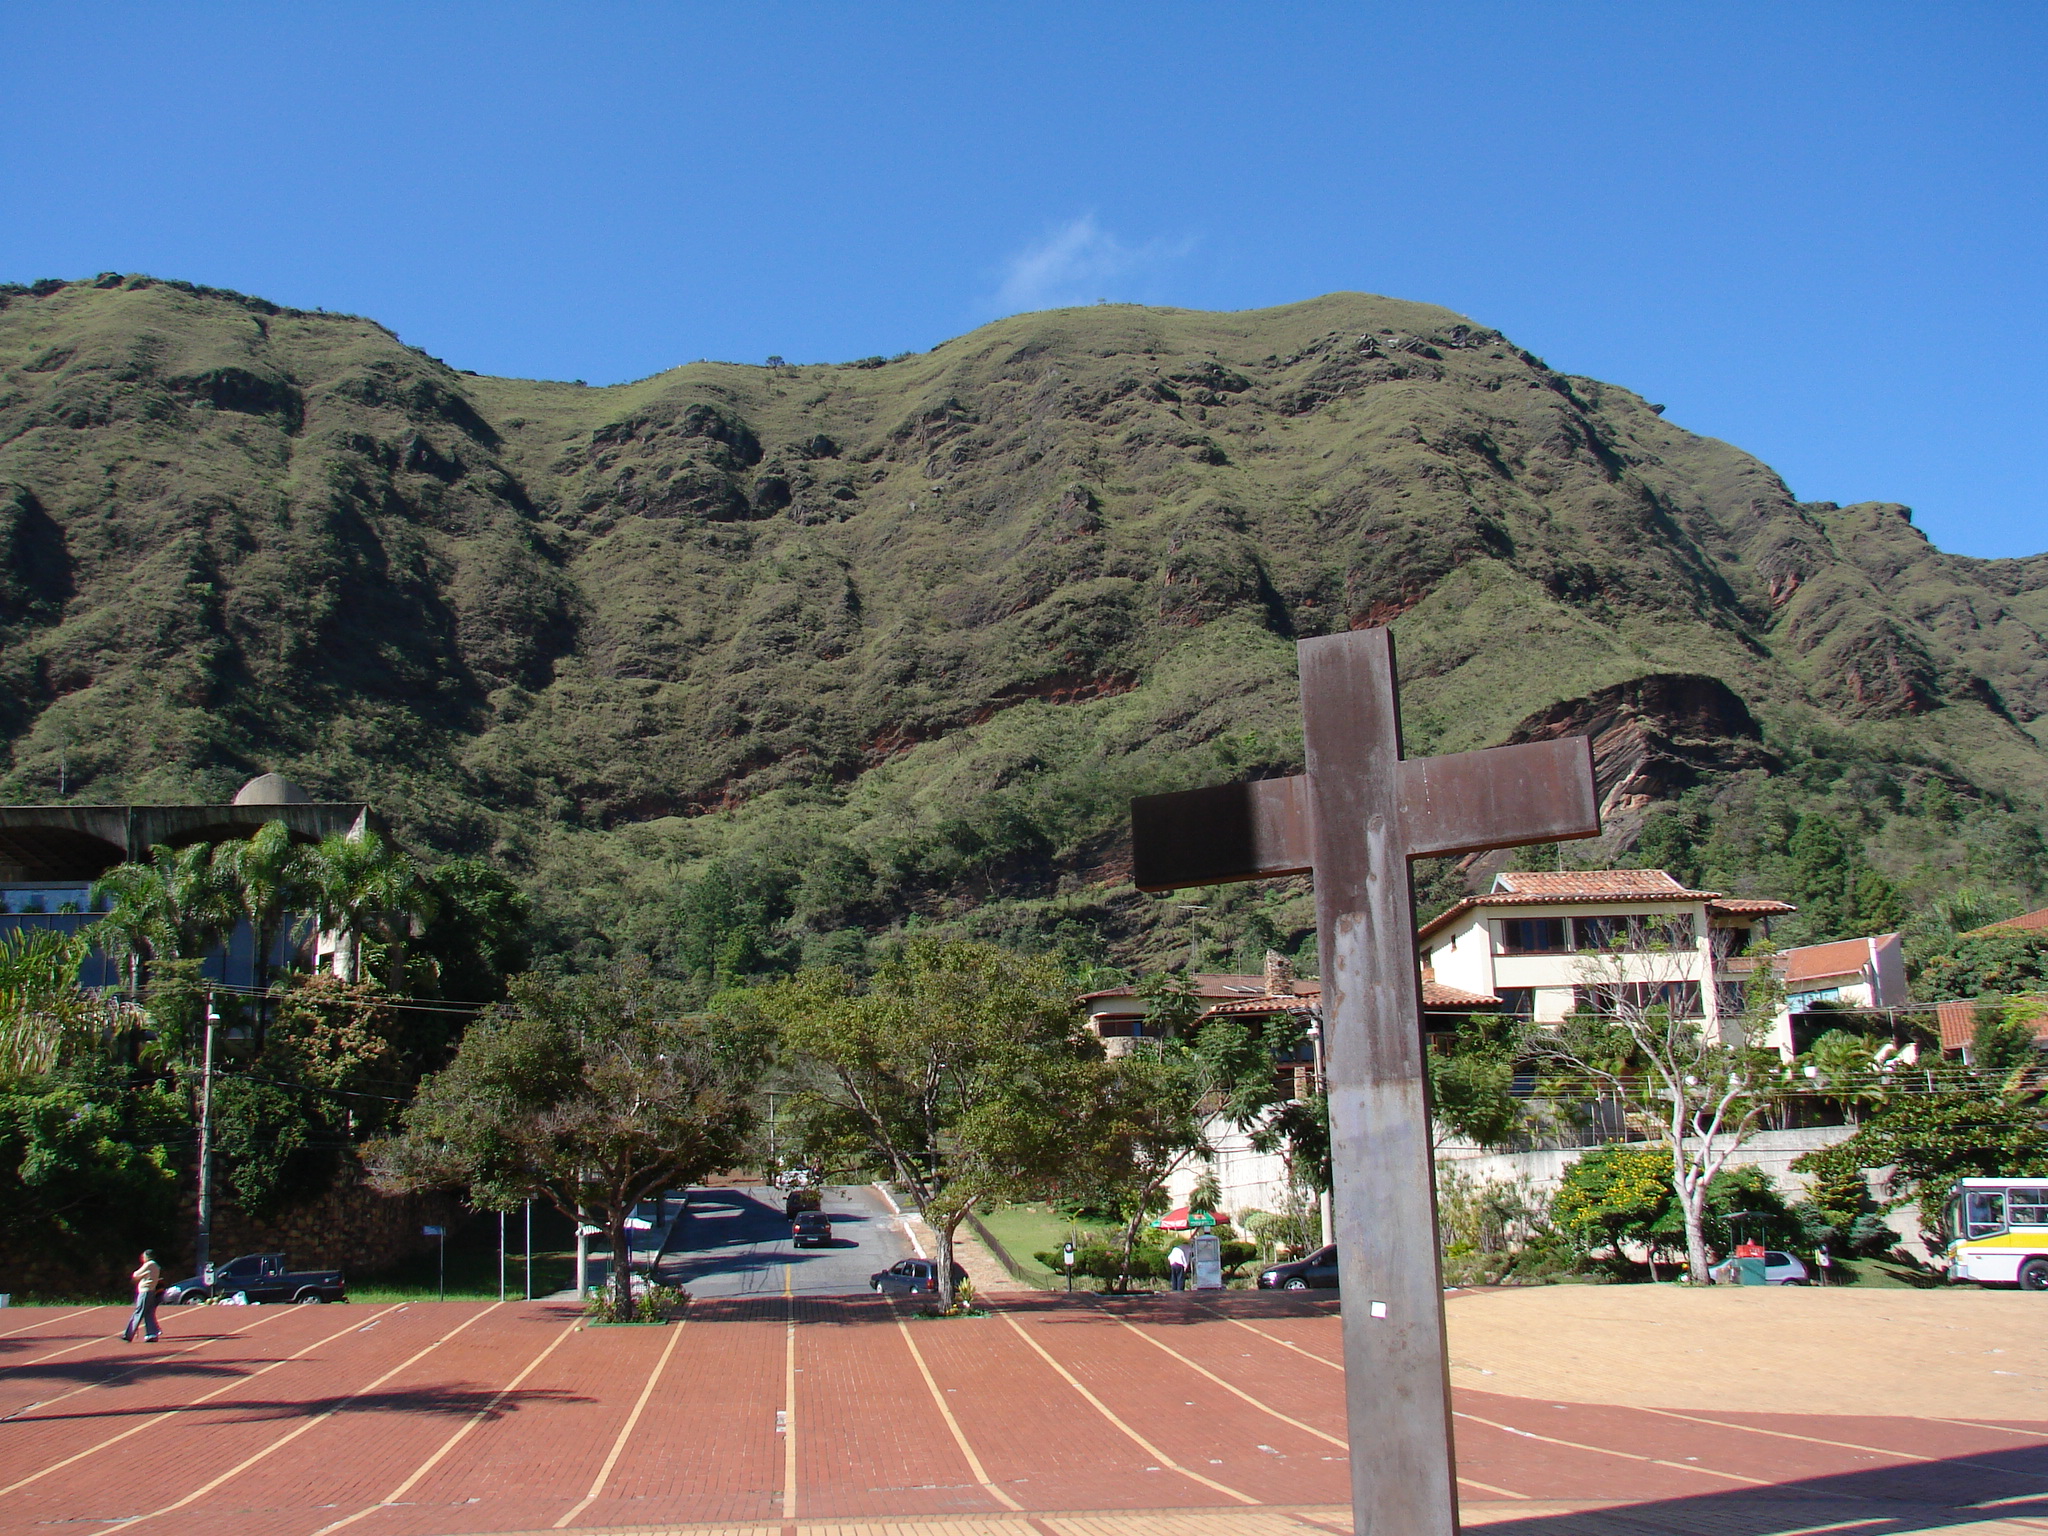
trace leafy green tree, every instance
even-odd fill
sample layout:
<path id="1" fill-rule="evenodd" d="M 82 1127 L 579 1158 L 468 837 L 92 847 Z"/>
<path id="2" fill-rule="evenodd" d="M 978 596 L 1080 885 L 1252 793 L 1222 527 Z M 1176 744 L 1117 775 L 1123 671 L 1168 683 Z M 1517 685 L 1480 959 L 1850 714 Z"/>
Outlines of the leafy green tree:
<path id="1" fill-rule="evenodd" d="M 1207 1007 L 1194 981 L 1183 969 L 1176 968 L 1143 976 L 1136 988 L 1137 995 L 1147 1002 L 1146 1021 L 1156 1036 L 1165 1039 L 1185 1039 L 1193 1033 L 1193 1025 Z"/>
<path id="2" fill-rule="evenodd" d="M 1928 999 L 1969 999 L 2048 990 L 2048 930 L 2008 930 L 1958 937 L 1948 946 L 1923 959 L 1914 981 L 1915 996 Z"/>
<path id="3" fill-rule="evenodd" d="M 1439 1144 L 1451 1135 L 1462 1136 L 1481 1147 L 1498 1149 L 1509 1145 L 1524 1121 L 1522 1102 L 1512 1092 L 1524 1034 L 1516 1020 L 1477 1015 L 1463 1022 L 1447 1041 L 1432 1035 L 1428 1057 L 1431 1111 Z"/>
<path id="4" fill-rule="evenodd" d="M 1810 941 L 1817 942 L 1897 929 L 1906 912 L 1897 887 L 1869 862 L 1860 844 L 1839 821 L 1824 815 L 1811 813 L 1800 816 L 1786 847 L 1792 888 L 1789 898 L 1800 908 L 1800 921 Z"/>
<path id="5" fill-rule="evenodd" d="M 1669 1166 L 1671 1191 L 1682 1216 L 1688 1269 L 1694 1284 L 1712 1284 L 1707 1244 L 1712 1182 L 1789 1088 L 1788 1072 L 1776 1052 L 1757 1044 L 1776 1010 L 1779 989 L 1761 978 L 1749 988 L 1744 1014 L 1715 1028 L 1661 1004 L 1639 1005 L 1610 958 L 1587 961 L 1586 977 L 1609 1001 L 1606 1013 L 1572 1015 L 1555 1031 L 1530 1036 L 1532 1053 L 1547 1065 L 1558 1091 L 1603 1097 L 1621 1105 L 1633 1123 L 1656 1128 Z"/>
<path id="6" fill-rule="evenodd" d="M 936 1236 L 941 1310 L 954 1306 L 953 1254 L 956 1229 L 976 1207 L 1000 1199 L 1057 1193 L 1071 1175 L 1076 1140 L 1088 1133 L 1079 1117 L 1100 1077 L 1100 1045 L 1081 1029 L 1064 974 L 1049 959 L 1025 957 L 984 943 L 914 939 L 864 983 L 834 967 L 809 968 L 754 992 L 755 1005 L 777 1026 L 784 1049 L 813 1074 L 806 1091 L 812 1134 L 857 1146 L 906 1193 Z"/>
<path id="7" fill-rule="evenodd" d="M 483 859 L 458 858 L 436 867 L 423 878 L 432 899 L 433 914 L 412 948 L 417 962 L 414 988 L 426 987 L 430 996 L 483 1004 L 503 999 L 509 978 L 527 968 L 532 947 L 531 901 L 512 878 Z"/>
<path id="8" fill-rule="evenodd" d="M 1657 1229 L 1675 1207 L 1670 1158 L 1660 1149 L 1639 1144 L 1616 1144 L 1589 1150 L 1567 1168 L 1551 1205 L 1551 1219 L 1561 1230 L 1590 1246 L 1605 1242 L 1619 1259 L 1624 1241 L 1654 1242 Z"/>
<path id="9" fill-rule="evenodd" d="M 1931 1231 L 1938 1225 L 1939 1213 L 1957 1179 L 1965 1177 L 2048 1176 L 2048 1129 L 2042 1125 L 2042 1106 L 2034 1094 L 2002 1091 L 1962 1075 L 1935 1079 L 1935 1092 L 1893 1095 L 1851 1138 L 1821 1152 L 1807 1154 L 1793 1165 L 1798 1171 L 1892 1166 L 1893 1210 L 1917 1202 L 1923 1229 Z"/>
<path id="10" fill-rule="evenodd" d="M 2018 1000 L 1999 1010 L 1981 1009 L 1973 1034 L 1969 1063 L 1974 1071 L 1993 1078 L 2003 1078 L 2040 1064 L 2042 1059 L 2036 1031 L 2036 1021 L 2042 1010 L 2041 1005 Z"/>
<path id="11" fill-rule="evenodd" d="M 630 961 L 587 975 L 556 979 L 529 973 L 513 982 L 509 1001 L 486 1011 L 466 1033 L 451 1065 L 423 1081 L 397 1136 L 372 1145 L 370 1159 L 377 1184 L 391 1190 L 466 1186 L 477 1205 L 502 1211 L 529 1197 L 546 1199 L 573 1221 L 593 1219 L 610 1237 L 615 1316 L 632 1315 L 628 1218 L 638 1203 L 730 1166 L 740 1157 L 753 1124 L 755 1089 L 767 1055 L 765 1032 L 724 1015 L 688 1012 L 676 985 L 653 977 L 644 963 Z"/>
<path id="12" fill-rule="evenodd" d="M 1178 1041 L 1162 1041 L 1160 1051 L 1126 1056 L 1100 1064 L 1088 1085 L 1093 1089 L 1070 1133 L 1071 1178 L 1087 1182 L 1089 1203 L 1113 1210 L 1123 1224 L 1120 1247 L 1123 1262 L 1116 1288 L 1128 1289 L 1134 1257 L 1148 1218 L 1166 1209 L 1166 1186 L 1179 1173 L 1212 1151 L 1205 1132 L 1216 1084 L 1207 1059 Z M 1220 1198 L 1212 1173 L 1196 1185 L 1212 1213 Z"/>
<path id="13" fill-rule="evenodd" d="M 113 1281 L 138 1246 L 165 1243 L 177 1215 L 178 1151 L 191 1140 L 191 1120 L 182 1095 L 168 1084 L 136 1084 L 95 1071 L 17 1077 L 0 1084 L 0 1203 L 0 1244 L 8 1253 L 55 1252 L 73 1258 L 102 1285 Z"/>

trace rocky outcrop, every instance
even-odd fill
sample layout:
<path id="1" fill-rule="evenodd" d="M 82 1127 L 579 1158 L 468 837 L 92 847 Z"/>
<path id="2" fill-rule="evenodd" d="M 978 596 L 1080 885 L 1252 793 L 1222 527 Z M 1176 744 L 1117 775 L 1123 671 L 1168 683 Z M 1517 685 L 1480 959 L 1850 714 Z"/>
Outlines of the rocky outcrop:
<path id="1" fill-rule="evenodd" d="M 1762 729 L 1743 701 L 1719 679 L 1697 674 L 1652 674 L 1576 699 L 1562 701 L 1525 719 L 1509 737 L 1510 744 L 1578 736 L 1591 737 L 1603 819 L 1643 808 L 1652 801 L 1668 798 L 1713 774 L 1779 766 L 1762 745 Z"/>

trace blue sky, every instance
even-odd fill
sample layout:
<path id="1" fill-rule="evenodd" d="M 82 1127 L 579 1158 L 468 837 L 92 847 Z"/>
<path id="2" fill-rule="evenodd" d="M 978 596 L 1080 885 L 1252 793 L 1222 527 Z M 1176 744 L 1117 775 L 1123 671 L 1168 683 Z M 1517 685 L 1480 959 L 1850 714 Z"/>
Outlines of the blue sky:
<path id="1" fill-rule="evenodd" d="M 141 270 L 374 317 L 453 365 L 496 373 L 615 382 L 696 358 L 831 360 L 924 347 L 1008 311 L 1107 298 L 1237 310 L 1353 288 L 1444 304 L 1501 329 L 1557 367 L 1622 383 L 1668 405 L 1669 419 L 1758 452 L 1806 499 L 1907 501 L 1943 548 L 1988 556 L 2048 550 L 2048 457 L 2043 441 L 2048 9 L 2036 4 L 1143 4 L 480 4 L 105 5 L 0 8 L 0 281 Z"/>

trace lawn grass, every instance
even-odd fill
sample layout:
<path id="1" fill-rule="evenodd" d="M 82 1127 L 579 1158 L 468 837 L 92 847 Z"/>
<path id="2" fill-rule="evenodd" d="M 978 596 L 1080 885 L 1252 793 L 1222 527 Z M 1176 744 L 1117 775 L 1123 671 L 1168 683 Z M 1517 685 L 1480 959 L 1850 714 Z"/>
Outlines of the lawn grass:
<path id="1" fill-rule="evenodd" d="M 984 1226 L 1004 1247 L 1029 1283 L 1048 1288 L 1064 1283 L 1063 1276 L 1036 1262 L 1034 1253 L 1059 1248 L 1070 1236 L 1078 1242 L 1089 1236 L 1111 1233 L 1117 1230 L 1112 1223 L 1076 1219 L 1060 1213 L 1048 1205 L 1034 1202 L 1000 1207 L 980 1217 Z"/>

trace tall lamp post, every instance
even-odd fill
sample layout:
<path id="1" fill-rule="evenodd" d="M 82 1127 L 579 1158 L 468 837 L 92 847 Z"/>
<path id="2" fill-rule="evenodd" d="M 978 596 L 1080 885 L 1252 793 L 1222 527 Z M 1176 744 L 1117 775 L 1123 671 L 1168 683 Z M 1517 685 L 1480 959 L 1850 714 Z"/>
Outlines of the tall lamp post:
<path id="1" fill-rule="evenodd" d="M 1306 1033 L 1312 1048 L 1312 1077 L 1315 1091 L 1319 1094 L 1326 1092 L 1322 1052 L 1323 1035 L 1320 1014 L 1313 1012 Z M 1332 1199 L 1330 1190 L 1323 1188 L 1318 1194 L 1319 1245 L 1327 1248 L 1333 1241 Z"/>
<path id="2" fill-rule="evenodd" d="M 208 1280 L 213 1206 L 213 1188 L 211 1158 L 211 1092 L 213 1080 L 216 1029 L 219 1019 L 213 994 L 208 992 L 205 1006 L 203 1057 L 198 1136 L 198 1199 L 195 1241 L 195 1268 L 203 1283 Z"/>

